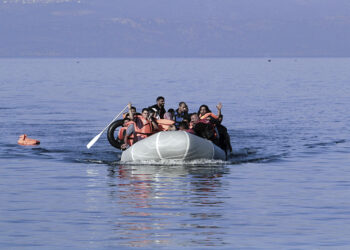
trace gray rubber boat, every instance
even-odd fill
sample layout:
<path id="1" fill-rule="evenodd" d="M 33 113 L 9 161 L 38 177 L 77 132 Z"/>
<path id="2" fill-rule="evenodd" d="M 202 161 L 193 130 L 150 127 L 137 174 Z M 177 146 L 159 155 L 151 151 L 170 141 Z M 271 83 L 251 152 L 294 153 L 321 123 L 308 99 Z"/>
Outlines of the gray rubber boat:
<path id="1" fill-rule="evenodd" d="M 208 140 L 186 132 L 184 131 L 165 131 L 163 132 L 159 132 L 151 136 L 136 143 L 122 153 L 121 161 L 124 162 L 147 161 L 174 160 L 190 161 L 199 159 L 220 160 L 226 160 L 226 153 L 220 148 Z"/>

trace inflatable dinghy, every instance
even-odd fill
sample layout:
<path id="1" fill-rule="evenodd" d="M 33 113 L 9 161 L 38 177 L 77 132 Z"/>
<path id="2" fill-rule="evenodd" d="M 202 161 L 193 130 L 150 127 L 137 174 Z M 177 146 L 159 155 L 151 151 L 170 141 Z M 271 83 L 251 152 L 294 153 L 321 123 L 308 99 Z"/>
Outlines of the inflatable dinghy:
<path id="1" fill-rule="evenodd" d="M 146 161 L 175 160 L 191 161 L 199 159 L 220 160 L 226 160 L 226 152 L 210 141 L 184 131 L 163 131 L 155 134 L 134 144 L 122 153 L 121 160 L 123 162 Z"/>

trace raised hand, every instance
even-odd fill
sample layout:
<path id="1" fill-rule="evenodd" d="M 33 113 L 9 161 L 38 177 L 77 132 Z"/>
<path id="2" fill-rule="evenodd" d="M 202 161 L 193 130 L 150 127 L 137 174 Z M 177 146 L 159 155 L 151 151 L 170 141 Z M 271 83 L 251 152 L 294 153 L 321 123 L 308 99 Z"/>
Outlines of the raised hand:
<path id="1" fill-rule="evenodd" d="M 221 110 L 223 105 L 222 104 L 220 101 L 217 106 L 216 104 L 216 108 L 219 110 Z"/>

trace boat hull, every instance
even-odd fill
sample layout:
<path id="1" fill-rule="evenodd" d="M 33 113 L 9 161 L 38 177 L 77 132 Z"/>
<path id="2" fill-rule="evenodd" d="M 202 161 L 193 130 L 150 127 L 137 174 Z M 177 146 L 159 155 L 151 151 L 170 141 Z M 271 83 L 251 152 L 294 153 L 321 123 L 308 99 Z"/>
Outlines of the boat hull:
<path id="1" fill-rule="evenodd" d="M 122 153 L 121 161 L 125 162 L 144 161 L 176 160 L 190 161 L 199 159 L 220 160 L 225 160 L 226 156 L 225 152 L 210 141 L 205 139 L 183 131 L 163 131 L 155 134 L 147 138 L 136 143 Z"/>

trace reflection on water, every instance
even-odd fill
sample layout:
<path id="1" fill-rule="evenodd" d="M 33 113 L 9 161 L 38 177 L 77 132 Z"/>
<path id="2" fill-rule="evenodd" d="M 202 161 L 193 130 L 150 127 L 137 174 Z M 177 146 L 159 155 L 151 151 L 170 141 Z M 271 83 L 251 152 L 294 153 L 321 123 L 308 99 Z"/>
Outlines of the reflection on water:
<path id="1" fill-rule="evenodd" d="M 121 165 L 114 167 L 110 167 L 109 172 L 110 199 L 118 208 L 119 215 L 114 223 L 115 233 L 123 245 L 143 247 L 154 245 L 177 245 L 188 246 L 192 245 L 215 246 L 224 244 L 224 231 L 223 227 L 224 214 L 225 198 L 220 195 L 223 187 L 221 177 L 227 173 L 228 169 L 222 166 L 155 166 Z"/>

